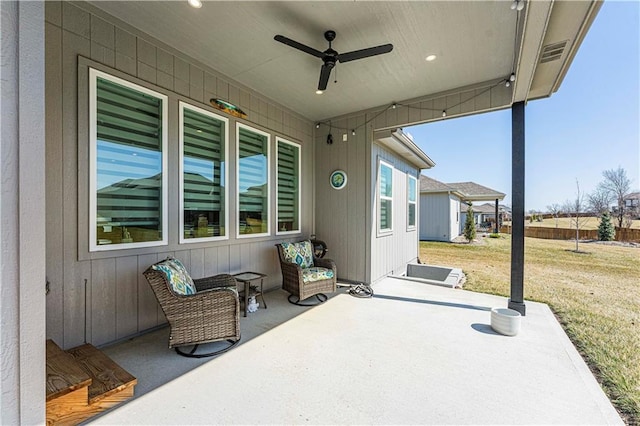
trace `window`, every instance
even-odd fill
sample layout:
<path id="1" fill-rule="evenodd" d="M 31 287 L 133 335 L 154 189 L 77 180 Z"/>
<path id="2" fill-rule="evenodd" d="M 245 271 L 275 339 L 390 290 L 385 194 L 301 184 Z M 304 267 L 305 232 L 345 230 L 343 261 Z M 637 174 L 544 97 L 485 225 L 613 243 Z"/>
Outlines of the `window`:
<path id="1" fill-rule="evenodd" d="M 408 196 L 407 194 L 408 206 L 407 208 L 408 212 L 407 221 L 407 225 L 408 229 L 415 229 L 416 225 L 417 198 L 417 179 L 412 176 L 408 176 Z"/>
<path id="2" fill-rule="evenodd" d="M 278 138 L 276 156 L 277 154 L 277 234 L 290 233 L 300 233 L 300 145 Z"/>
<path id="3" fill-rule="evenodd" d="M 378 231 L 383 233 L 392 231 L 393 211 L 393 167 L 383 161 L 379 161 L 379 171 L 378 175 L 379 181 L 379 185 L 378 189 L 379 197 L 378 226 Z"/>
<path id="4" fill-rule="evenodd" d="M 227 188 L 227 158 L 228 120 L 205 110 L 180 102 L 180 150 L 181 180 L 180 184 L 181 194 L 181 242 L 196 242 L 228 239 Z"/>
<path id="5" fill-rule="evenodd" d="M 167 138 L 167 96 L 90 68 L 90 130 L 90 251 L 95 251 L 154 246 L 167 244 L 166 220 L 167 202 L 167 160 L 166 156 Z"/>
<path id="6" fill-rule="evenodd" d="M 269 218 L 269 150 L 270 136 L 266 133 L 238 123 L 236 129 L 237 151 L 237 200 L 238 210 L 237 229 L 238 237 L 270 235 Z"/>

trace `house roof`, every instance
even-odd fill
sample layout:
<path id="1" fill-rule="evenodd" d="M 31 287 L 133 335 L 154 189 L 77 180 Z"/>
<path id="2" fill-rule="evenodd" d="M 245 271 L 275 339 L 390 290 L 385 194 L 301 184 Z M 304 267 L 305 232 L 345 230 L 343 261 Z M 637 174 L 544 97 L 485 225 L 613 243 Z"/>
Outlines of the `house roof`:
<path id="1" fill-rule="evenodd" d="M 640 192 L 632 192 L 634 193 L 630 193 L 625 196 L 624 195 L 624 200 L 633 199 L 640 199 Z"/>
<path id="2" fill-rule="evenodd" d="M 444 183 L 443 183 L 435 179 L 428 177 L 424 175 L 420 175 L 420 193 L 429 193 L 452 192 L 455 190 Z"/>
<path id="3" fill-rule="evenodd" d="M 461 200 L 470 202 L 477 201 L 493 200 L 497 199 L 502 200 L 507 195 L 503 193 L 473 182 L 444 183 L 423 175 L 420 175 L 420 193 L 453 193 L 462 199 Z"/>
<path id="4" fill-rule="evenodd" d="M 191 8 L 186 1 L 108 1 L 90 0 L 77 5 L 98 15 L 107 13 L 125 22 L 123 29 L 141 38 L 138 47 L 148 65 L 186 85 L 186 90 L 205 87 L 205 102 L 211 97 L 221 98 L 241 107 L 259 111 L 268 121 L 278 111 L 266 106 L 264 98 L 276 100 L 284 107 L 311 121 L 319 121 L 359 111 L 380 109 L 394 103 L 401 105 L 417 101 L 420 109 L 399 108 L 399 113 L 407 115 L 406 124 L 442 119 L 441 111 L 447 109 L 447 117 L 509 107 L 512 103 L 550 96 L 558 89 L 602 2 L 593 0 L 569 1 L 538 0 L 525 2 L 523 11 L 512 10 L 510 1 L 431 1 L 415 2 L 379 1 L 371 2 L 337 1 L 205 1 L 200 9 Z M 394 46 L 391 52 L 369 58 L 337 63 L 324 93 L 316 95 L 323 53 L 330 46 L 323 34 L 329 29 L 337 33 L 330 47 L 341 54 L 390 43 Z M 278 34 L 300 43 L 319 55 L 306 53 L 273 39 Z M 144 41 L 146 33 L 166 45 L 152 50 Z M 200 70 L 195 62 L 191 67 L 182 61 L 185 54 L 204 66 Z M 221 74 L 200 76 L 204 67 L 210 67 Z M 504 84 L 512 72 L 516 78 L 507 89 Z M 482 93 L 487 96 L 471 103 L 468 99 Z M 230 91 L 228 83 L 230 78 L 240 90 Z M 438 55 L 431 63 L 424 59 L 430 54 Z M 421 104 L 427 97 L 435 100 Z M 176 61 L 166 61 L 173 54 Z"/>
<path id="5" fill-rule="evenodd" d="M 447 183 L 448 186 L 463 194 L 463 198 L 468 201 L 475 201 L 494 200 L 496 199 L 503 200 L 506 194 L 476 183 L 474 182 L 458 182 L 454 183 Z"/>
<path id="6" fill-rule="evenodd" d="M 472 206 L 475 213 L 494 214 L 495 212 L 495 205 L 493 205 L 489 203 L 485 203 L 481 205 L 476 205 Z M 467 212 L 468 210 L 468 205 L 464 203 L 462 203 L 461 208 L 461 212 Z"/>

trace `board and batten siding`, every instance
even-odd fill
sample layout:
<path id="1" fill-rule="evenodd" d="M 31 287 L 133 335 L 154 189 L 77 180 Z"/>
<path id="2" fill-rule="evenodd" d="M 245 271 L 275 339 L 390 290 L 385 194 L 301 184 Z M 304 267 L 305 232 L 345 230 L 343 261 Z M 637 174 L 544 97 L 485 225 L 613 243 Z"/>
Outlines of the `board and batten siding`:
<path id="1" fill-rule="evenodd" d="M 281 284 L 281 274 L 274 244 L 281 241 L 294 241 L 308 236 L 313 226 L 313 202 L 314 126 L 308 120 L 226 77 L 86 3 L 48 1 L 45 6 L 46 126 L 46 270 L 50 291 L 47 297 L 47 336 L 66 349 L 86 342 L 102 345 L 157 327 L 165 322 L 165 318 L 142 272 L 151 264 L 171 254 L 184 262 L 194 279 L 214 274 L 254 270 L 269 274 L 264 286 L 271 289 Z M 169 96 L 169 212 L 169 245 L 156 247 L 88 253 L 89 196 L 88 175 L 88 65 Z M 179 233 L 178 100 L 214 111 L 207 103 L 212 96 L 224 99 L 242 108 L 249 115 L 245 121 L 229 117 L 229 240 L 204 243 L 179 244 Z M 272 190 L 270 214 L 272 234 L 268 237 L 237 239 L 235 227 L 236 215 L 235 192 L 235 128 L 237 120 L 271 134 L 271 181 L 275 182 L 275 141 L 277 136 L 301 144 L 301 234 L 276 236 L 275 190 Z"/>
<path id="2" fill-rule="evenodd" d="M 454 195 L 446 193 L 424 193 L 420 195 L 420 240 L 437 241 L 450 241 L 459 235 L 458 231 L 459 227 L 459 202 L 458 198 Z"/>
<path id="3" fill-rule="evenodd" d="M 408 175 L 419 178 L 419 171 L 415 166 L 410 164 L 391 151 L 374 142 L 372 147 L 371 164 L 371 175 L 373 194 L 372 212 L 371 247 L 370 255 L 371 273 L 370 282 L 374 283 L 388 275 L 399 275 L 405 273 L 407 263 L 416 261 L 418 257 L 418 229 L 419 223 L 412 229 L 407 228 L 407 220 Z M 388 233 L 378 233 L 378 190 L 379 180 L 378 169 L 379 159 L 393 167 L 393 211 L 392 216 L 393 230 Z M 417 217 L 419 217 L 420 210 L 417 205 Z"/>

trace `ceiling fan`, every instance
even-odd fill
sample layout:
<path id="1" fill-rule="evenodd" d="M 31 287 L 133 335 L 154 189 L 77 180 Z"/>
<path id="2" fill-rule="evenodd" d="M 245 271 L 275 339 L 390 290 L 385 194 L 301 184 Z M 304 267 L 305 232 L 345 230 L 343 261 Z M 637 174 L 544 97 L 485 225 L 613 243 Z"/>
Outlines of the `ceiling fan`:
<path id="1" fill-rule="evenodd" d="M 321 69 L 318 87 L 318 91 L 325 91 L 331 71 L 338 62 L 346 62 L 378 55 L 391 52 L 393 48 L 393 44 L 387 44 L 349 52 L 341 54 L 331 48 L 331 44 L 336 36 L 336 32 L 332 30 L 328 30 L 324 34 L 325 39 L 330 43 L 328 49 L 322 52 L 281 35 L 277 35 L 273 38 L 277 41 L 304 52 L 316 57 L 321 58 L 323 62 Z"/>

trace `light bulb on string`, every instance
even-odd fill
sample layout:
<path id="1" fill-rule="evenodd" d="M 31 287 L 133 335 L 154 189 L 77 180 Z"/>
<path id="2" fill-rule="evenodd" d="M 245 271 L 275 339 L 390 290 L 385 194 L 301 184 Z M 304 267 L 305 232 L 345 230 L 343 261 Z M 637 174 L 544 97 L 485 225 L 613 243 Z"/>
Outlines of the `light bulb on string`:
<path id="1" fill-rule="evenodd" d="M 509 78 L 510 81 L 513 82 L 517 79 L 516 78 L 515 73 L 511 73 L 510 77 Z"/>
<path id="2" fill-rule="evenodd" d="M 447 115 L 446 110 L 443 110 L 442 113 L 442 117 L 446 117 Z"/>
<path id="3" fill-rule="evenodd" d="M 523 0 L 519 0 L 517 5 L 516 8 L 517 11 L 521 11 L 523 10 L 525 5 L 525 1 Z"/>

